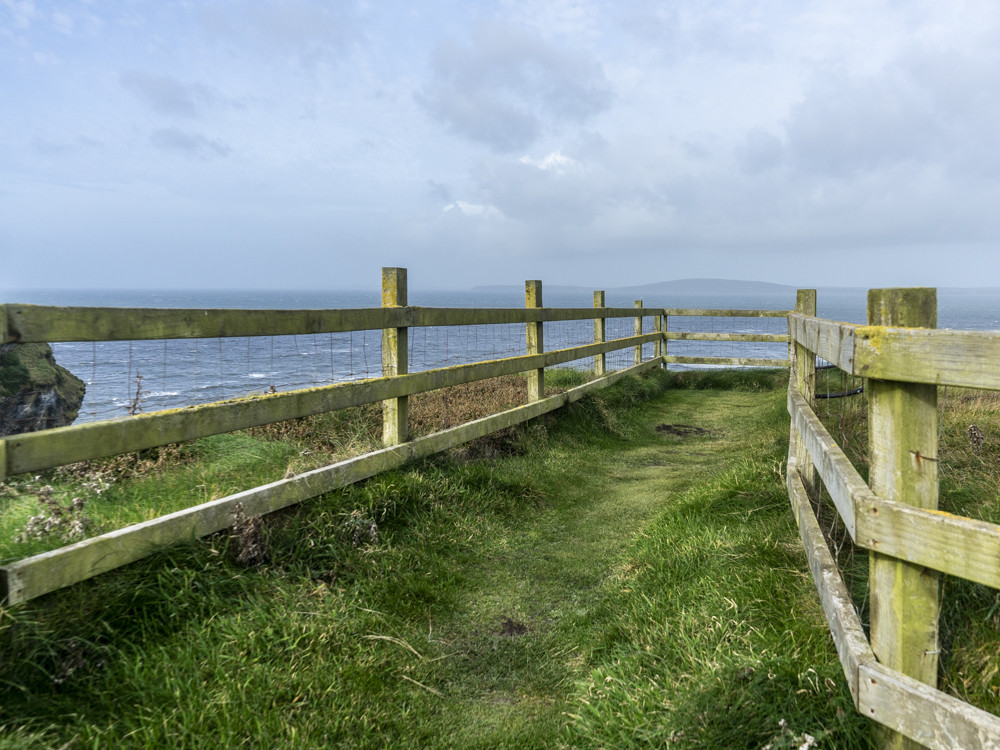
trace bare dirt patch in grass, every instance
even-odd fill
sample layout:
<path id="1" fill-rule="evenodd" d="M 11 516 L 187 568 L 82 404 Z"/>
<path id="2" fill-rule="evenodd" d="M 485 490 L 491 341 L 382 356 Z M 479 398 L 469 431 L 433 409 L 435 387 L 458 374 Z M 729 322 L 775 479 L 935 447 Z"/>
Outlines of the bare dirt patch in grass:
<path id="1" fill-rule="evenodd" d="M 504 617 L 502 623 L 500 635 L 505 636 L 519 636 L 524 635 L 528 632 L 528 628 L 524 623 L 509 617 Z"/>
<path id="2" fill-rule="evenodd" d="M 695 435 L 708 435 L 710 431 L 696 426 L 680 424 L 667 424 L 661 423 L 654 428 L 658 432 L 681 437 L 685 437 Z"/>

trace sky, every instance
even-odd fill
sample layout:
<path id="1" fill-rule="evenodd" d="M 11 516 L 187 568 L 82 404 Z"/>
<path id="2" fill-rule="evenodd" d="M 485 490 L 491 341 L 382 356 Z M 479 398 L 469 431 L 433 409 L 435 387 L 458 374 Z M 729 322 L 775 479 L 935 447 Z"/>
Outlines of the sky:
<path id="1" fill-rule="evenodd" d="M 381 266 L 408 267 L 410 285 L 433 289 L 521 283 L 527 279 L 600 288 L 700 277 L 758 280 L 804 286 L 1000 286 L 1000 3 L 989 0 L 688 1 L 514 0 L 410 3 L 345 0 L 0 0 L 0 288 L 377 288 Z"/>

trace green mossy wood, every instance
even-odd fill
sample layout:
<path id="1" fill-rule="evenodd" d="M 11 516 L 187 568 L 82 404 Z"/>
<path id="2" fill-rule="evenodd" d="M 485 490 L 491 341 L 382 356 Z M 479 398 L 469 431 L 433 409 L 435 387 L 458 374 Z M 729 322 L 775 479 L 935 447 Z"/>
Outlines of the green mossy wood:
<path id="1" fill-rule="evenodd" d="M 936 509 L 938 501 L 938 441 L 937 386 L 886 380 L 869 380 L 869 481 L 874 494 L 923 509 Z M 937 683 L 938 657 L 938 614 L 940 606 L 939 575 L 920 566 L 872 551 L 870 558 L 871 641 L 873 650 L 881 664 L 934 687 Z M 877 289 L 868 292 L 868 321 L 870 325 L 935 328 L 937 324 L 936 292 L 932 289 Z M 924 746 L 894 731 L 886 730 L 879 733 L 879 747 L 910 750 Z"/>

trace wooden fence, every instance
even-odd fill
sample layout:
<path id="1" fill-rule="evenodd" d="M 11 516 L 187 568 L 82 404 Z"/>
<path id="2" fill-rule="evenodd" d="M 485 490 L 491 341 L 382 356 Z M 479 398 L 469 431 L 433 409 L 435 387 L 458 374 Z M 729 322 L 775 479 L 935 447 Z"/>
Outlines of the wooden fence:
<path id="1" fill-rule="evenodd" d="M 665 352 L 669 340 L 788 342 L 787 334 L 669 333 L 669 316 L 786 317 L 787 311 L 648 309 L 638 300 L 632 308 L 606 308 L 604 292 L 595 292 L 593 308 L 544 308 L 541 281 L 527 281 L 525 309 L 415 308 L 407 304 L 406 269 L 388 268 L 382 270 L 382 308 L 322 310 L 186 310 L 54 307 L 8 304 L 0 309 L 0 341 L 7 343 L 211 338 L 311 334 L 369 330 L 382 330 L 382 377 L 223 401 L 0 438 L 0 478 L 139 450 L 375 402 L 383 402 L 383 449 L 42 553 L 0 567 L 0 593 L 8 604 L 26 601 L 145 557 L 160 547 L 217 532 L 233 525 L 233 507 L 240 503 L 247 515 L 259 515 L 283 508 L 552 411 L 618 379 L 671 363 L 788 366 L 788 359 L 670 357 Z M 528 404 L 413 440 L 408 439 L 408 395 L 516 373 L 528 373 Z M 419 326 L 525 324 L 527 354 L 412 373 L 407 372 L 408 329 Z M 594 380 L 553 396 L 544 397 L 545 368 L 594 357 Z M 547 352 L 544 346 L 544 322 L 593 320 L 594 343 Z M 606 319 L 634 318 L 634 335 L 606 341 Z M 633 366 L 607 373 L 606 353 L 633 347 Z M 643 345 L 655 345 L 654 357 L 643 360 Z M 643 319 L 652 318 L 652 332 L 643 333 Z"/>
<path id="2" fill-rule="evenodd" d="M 815 290 L 800 290 L 795 313 L 788 315 L 792 368 L 788 396 L 791 430 L 787 480 L 789 495 L 812 571 L 855 706 L 884 728 L 879 733 L 881 747 L 1000 748 L 1000 718 L 937 690 L 940 572 L 1000 589 L 1000 526 L 938 511 L 938 426 L 937 385 L 1000 390 L 1000 333 L 936 330 L 936 292 L 931 289 L 883 289 L 868 292 L 868 325 L 851 325 L 817 318 Z M 852 375 L 867 378 L 869 426 L 869 484 L 864 481 L 813 411 L 816 355 Z M 818 490 L 817 473 L 856 545 L 869 551 L 870 643 L 813 512 L 810 497 Z"/>

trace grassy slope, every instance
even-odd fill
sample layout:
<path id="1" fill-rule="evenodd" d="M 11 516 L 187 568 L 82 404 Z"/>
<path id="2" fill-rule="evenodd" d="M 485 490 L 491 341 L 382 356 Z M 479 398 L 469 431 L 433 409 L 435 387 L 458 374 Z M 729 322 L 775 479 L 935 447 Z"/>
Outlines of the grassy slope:
<path id="1" fill-rule="evenodd" d="M 623 747 L 670 742 L 682 747 L 790 746 L 805 731 L 832 747 L 864 746 L 868 728 L 853 714 L 796 536 L 779 475 L 788 433 L 781 388 L 771 392 L 747 377 L 729 376 L 736 388 L 663 390 L 663 377 L 633 380 L 504 438 L 502 457 L 477 462 L 458 455 L 416 465 L 268 519 L 264 530 L 271 561 L 246 571 L 232 563 L 232 541 L 222 536 L 174 550 L 22 608 L 0 613 L 0 656 L 4 672 L 0 719 L 9 729 L 0 747 L 72 744 L 110 746 L 253 746 Z M 654 429 L 659 423 L 699 426 L 708 434 L 673 435 Z M 368 543 L 372 523 L 377 527 L 378 543 Z"/>

